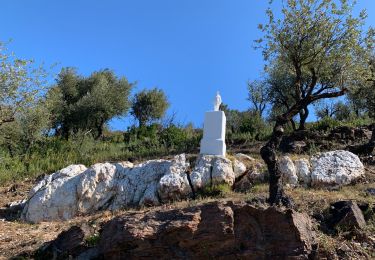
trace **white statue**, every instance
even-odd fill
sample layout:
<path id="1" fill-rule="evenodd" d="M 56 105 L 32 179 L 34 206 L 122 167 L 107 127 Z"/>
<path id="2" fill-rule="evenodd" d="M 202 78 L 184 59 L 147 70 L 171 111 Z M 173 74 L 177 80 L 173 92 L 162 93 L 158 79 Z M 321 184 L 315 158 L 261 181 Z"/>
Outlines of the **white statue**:
<path id="1" fill-rule="evenodd" d="M 201 144 L 200 149 L 200 154 L 204 154 L 220 156 L 225 156 L 226 154 L 225 134 L 226 126 L 226 119 L 224 111 L 219 111 L 220 106 L 222 102 L 221 95 L 217 92 L 213 103 L 214 105 L 214 111 L 207 111 L 205 114 L 203 133 L 203 137 L 200 144 Z"/>
<path id="2" fill-rule="evenodd" d="M 219 108 L 222 102 L 221 96 L 220 95 L 218 90 L 214 101 L 214 111 L 219 111 Z"/>

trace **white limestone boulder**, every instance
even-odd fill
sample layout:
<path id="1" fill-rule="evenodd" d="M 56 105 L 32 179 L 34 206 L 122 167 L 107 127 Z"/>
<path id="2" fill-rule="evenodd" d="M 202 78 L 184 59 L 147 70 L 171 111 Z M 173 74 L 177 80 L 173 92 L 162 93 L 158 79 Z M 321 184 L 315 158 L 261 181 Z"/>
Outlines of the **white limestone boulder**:
<path id="1" fill-rule="evenodd" d="M 186 197 L 190 192 L 190 187 L 185 173 L 189 165 L 185 159 L 185 155 L 180 155 L 171 160 L 152 160 L 135 166 L 129 162 L 115 163 L 102 163 L 96 164 L 88 169 L 82 165 L 71 165 L 61 170 L 46 177 L 41 181 L 31 190 L 24 208 L 22 212 L 21 218 L 29 222 L 34 222 L 70 219 L 80 214 L 92 213 L 101 210 L 108 209 L 113 210 L 129 206 L 138 205 L 157 205 L 168 200 Z"/>
<path id="2" fill-rule="evenodd" d="M 348 151 L 341 150 L 337 150 L 318 154 L 312 157 L 311 160 L 312 171 L 311 172 L 312 186 L 338 186 L 350 184 L 350 183 L 364 175 L 365 173 L 364 167 L 358 156 Z"/>
<path id="3" fill-rule="evenodd" d="M 47 176 L 36 185 L 30 192 L 26 203 L 21 215 L 21 218 L 27 221 L 32 222 L 59 220 L 69 219 L 77 215 L 78 211 L 77 196 L 77 188 L 81 175 L 87 168 L 83 165 L 71 165 Z"/>
<path id="4" fill-rule="evenodd" d="M 234 184 L 235 179 L 235 175 L 233 170 L 233 166 L 231 160 L 228 159 L 223 157 L 217 157 L 213 160 L 212 169 L 212 173 L 211 178 L 213 186 L 214 185 L 221 184 L 225 183 L 231 186 Z"/>
<path id="5" fill-rule="evenodd" d="M 311 172 L 310 168 L 311 168 L 309 160 L 302 158 L 304 159 L 299 159 L 295 160 L 294 165 L 295 163 L 296 173 L 297 175 L 300 183 L 302 183 L 307 186 L 310 186 L 311 184 Z"/>
<path id="6" fill-rule="evenodd" d="M 278 167 L 282 175 L 283 181 L 285 184 L 296 185 L 298 184 L 298 178 L 296 173 L 296 169 L 294 164 L 290 157 L 286 156 L 282 156 L 277 160 Z"/>
<path id="7" fill-rule="evenodd" d="M 158 193 L 160 198 L 163 202 L 182 199 L 187 197 L 192 191 L 187 177 L 187 171 L 190 165 L 186 160 L 185 155 L 183 154 L 175 157 L 172 165 L 169 169 L 169 173 L 163 176 L 160 180 L 158 186 Z"/>
<path id="8" fill-rule="evenodd" d="M 116 165 L 109 163 L 98 163 L 89 168 L 84 174 L 82 174 L 77 186 L 76 192 L 78 196 L 77 201 L 78 205 L 78 211 L 81 213 L 91 213 L 103 209 L 107 209 L 112 200 L 116 195 L 116 190 L 117 180 L 115 175 L 116 173 Z"/>
<path id="9" fill-rule="evenodd" d="M 195 190 L 203 188 L 205 186 L 216 184 L 221 184 L 226 183 L 231 186 L 233 185 L 235 179 L 235 175 L 233 170 L 233 166 L 231 161 L 225 157 L 212 155 L 199 155 L 197 159 L 195 167 L 190 176 L 191 181 L 193 186 Z"/>

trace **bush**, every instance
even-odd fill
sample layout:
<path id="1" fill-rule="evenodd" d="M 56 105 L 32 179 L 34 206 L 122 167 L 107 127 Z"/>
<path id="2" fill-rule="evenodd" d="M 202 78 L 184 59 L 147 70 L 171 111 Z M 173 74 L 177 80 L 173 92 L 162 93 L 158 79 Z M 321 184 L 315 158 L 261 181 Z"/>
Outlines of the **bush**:
<path id="1" fill-rule="evenodd" d="M 333 129 L 341 125 L 341 122 L 330 117 L 324 117 L 324 118 L 312 124 L 311 127 L 312 130 L 323 131 L 328 131 Z"/>
<path id="2" fill-rule="evenodd" d="M 326 132 L 340 126 L 358 127 L 360 126 L 369 125 L 373 123 L 373 122 L 374 121 L 367 117 L 361 117 L 349 118 L 349 119 L 345 121 L 341 121 L 334 119 L 330 117 L 324 117 L 324 118 L 316 122 L 310 124 L 310 128 L 311 130 L 324 131 Z"/>

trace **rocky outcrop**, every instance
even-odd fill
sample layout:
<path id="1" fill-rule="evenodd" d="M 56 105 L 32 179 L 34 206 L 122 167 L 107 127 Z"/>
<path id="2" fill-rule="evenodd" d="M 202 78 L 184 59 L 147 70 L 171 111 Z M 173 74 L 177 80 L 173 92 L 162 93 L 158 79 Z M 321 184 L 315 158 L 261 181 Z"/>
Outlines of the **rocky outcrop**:
<path id="1" fill-rule="evenodd" d="M 312 156 L 310 160 L 303 158 L 293 161 L 289 156 L 283 156 L 278 159 L 278 166 L 282 174 L 284 183 L 294 186 L 298 184 L 302 184 L 306 186 L 313 186 L 317 187 L 322 186 L 338 186 L 347 185 L 358 179 L 364 175 L 364 167 L 358 156 L 348 151 L 339 150 L 330 152 L 320 153 Z"/>
<path id="2" fill-rule="evenodd" d="M 241 192 L 245 193 L 250 191 L 251 187 L 255 184 L 264 182 L 266 179 L 267 170 L 264 164 L 249 156 L 241 153 L 237 153 L 234 157 L 244 165 L 246 170 L 243 174 L 237 177 L 233 186 L 233 190 L 237 192 Z"/>
<path id="3" fill-rule="evenodd" d="M 77 187 L 81 179 L 81 175 L 87 168 L 83 165 L 71 165 L 46 177 L 37 184 L 30 192 L 26 203 L 22 213 L 21 218 L 27 221 L 34 222 L 45 220 L 68 219 L 77 215 L 78 211 L 77 205 L 78 207 L 77 199 L 78 201 Z"/>
<path id="4" fill-rule="evenodd" d="M 100 233 L 98 244 L 90 250 L 92 257 L 98 259 L 144 259 L 148 258 L 173 259 L 284 259 L 307 259 L 313 251 L 316 240 L 310 219 L 307 215 L 290 210 L 284 210 L 274 207 L 255 207 L 246 203 L 220 202 L 206 204 L 188 208 L 163 211 L 164 210 L 124 214 L 113 219 L 104 224 Z M 61 240 L 63 236 L 59 236 L 59 245 L 69 244 L 68 249 L 72 252 L 77 251 L 82 242 L 82 232 L 75 229 L 73 234 L 77 239 L 77 249 L 69 243 Z M 72 257 L 86 256 L 90 254 L 81 251 L 79 255 L 72 255 Z"/>
<path id="5" fill-rule="evenodd" d="M 364 175 L 364 167 L 358 156 L 350 152 L 341 150 L 337 150 L 318 154 L 312 157 L 311 160 L 312 169 L 311 176 L 313 186 L 328 186 L 345 185 L 350 183 Z"/>
<path id="6" fill-rule="evenodd" d="M 171 160 L 152 160 L 135 166 L 131 163 L 127 162 L 119 163 L 98 163 L 87 169 L 84 165 L 72 165 L 44 178 L 32 189 L 21 216 L 25 221 L 34 222 L 56 220 L 64 220 L 69 219 L 77 215 L 91 213 L 105 209 L 114 210 L 128 206 L 141 205 L 158 205 L 162 202 L 181 197 L 187 196 L 191 190 L 186 175 L 186 171 L 189 166 L 185 159 L 185 155 L 180 155 Z"/>
<path id="7" fill-rule="evenodd" d="M 206 186 L 210 185 L 214 185 L 223 183 L 227 183 L 228 185 L 232 186 L 235 180 L 235 174 L 233 169 L 232 162 L 228 159 L 224 157 L 220 156 L 206 155 L 199 155 L 194 169 L 190 175 L 191 182 L 195 190 L 198 190 Z"/>
<path id="8" fill-rule="evenodd" d="M 195 191 L 207 186 L 225 183 L 232 186 L 237 176 L 243 175 L 247 168 L 241 161 L 235 161 L 234 166 L 230 160 L 225 157 L 204 155 L 200 156 L 192 173 L 188 174 L 190 165 L 186 160 L 185 154 L 176 156 L 173 160 L 152 160 L 136 165 L 129 162 L 115 163 L 98 163 L 87 169 L 84 165 L 72 165 L 45 177 L 31 190 L 27 201 L 21 215 L 22 219 L 30 222 L 34 222 L 69 219 L 81 214 L 87 214 L 106 209 L 114 210 L 130 206 L 138 206 L 143 205 L 152 206 L 171 201 L 187 198 Z"/>
<path id="9" fill-rule="evenodd" d="M 278 162 L 278 167 L 280 171 L 282 174 L 283 182 L 286 184 L 297 185 L 298 183 L 298 178 L 296 173 L 296 169 L 294 164 L 292 160 L 287 156 L 282 156 L 282 157 L 278 159 L 277 164 Z"/>

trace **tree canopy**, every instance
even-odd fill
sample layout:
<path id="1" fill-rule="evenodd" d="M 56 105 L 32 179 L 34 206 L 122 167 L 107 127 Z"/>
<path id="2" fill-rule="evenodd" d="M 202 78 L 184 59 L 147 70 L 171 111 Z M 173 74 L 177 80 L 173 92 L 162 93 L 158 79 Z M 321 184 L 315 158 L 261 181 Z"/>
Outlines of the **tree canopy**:
<path id="1" fill-rule="evenodd" d="M 72 68 L 64 68 L 58 76 L 57 85 L 50 89 L 47 100 L 54 116 L 53 120 L 56 131 L 60 132 L 64 137 L 68 137 L 70 133 L 75 133 L 79 131 L 91 131 L 97 139 L 102 136 L 104 126 L 112 117 L 125 115 L 130 106 L 129 97 L 133 84 L 129 83 L 125 77 L 119 78 L 112 71 L 107 69 L 98 71 L 93 73 L 88 77 L 84 77 L 77 74 L 76 70 Z"/>
<path id="2" fill-rule="evenodd" d="M 169 103 L 165 94 L 162 90 L 157 88 L 154 88 L 150 90 L 143 90 L 136 94 L 133 99 L 130 113 L 138 120 L 140 126 L 144 126 L 154 121 L 162 118 L 165 114 L 169 106 Z"/>

